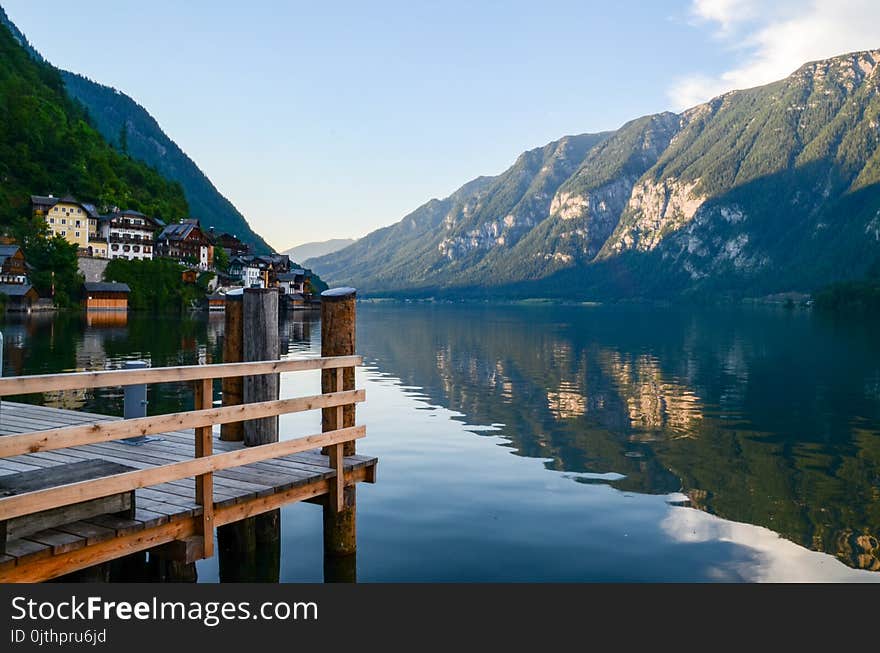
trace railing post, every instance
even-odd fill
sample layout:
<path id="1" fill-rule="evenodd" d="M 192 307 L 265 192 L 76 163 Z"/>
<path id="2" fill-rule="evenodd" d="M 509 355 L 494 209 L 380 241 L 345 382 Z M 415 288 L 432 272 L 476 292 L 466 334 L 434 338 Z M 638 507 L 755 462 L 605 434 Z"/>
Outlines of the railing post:
<path id="1" fill-rule="evenodd" d="M 225 305 L 223 355 L 224 363 L 243 362 L 243 324 L 242 320 L 243 304 L 243 295 L 242 291 L 226 293 Z M 239 405 L 243 402 L 243 377 L 229 377 L 222 380 L 222 400 L 224 406 Z M 244 422 L 235 422 L 222 425 L 220 439 L 226 441 L 242 441 L 244 437 Z"/>
<path id="2" fill-rule="evenodd" d="M 344 483 L 343 456 L 355 454 L 355 442 L 351 441 L 343 444 L 326 447 L 324 451 L 337 473 L 323 509 L 325 564 L 325 581 L 354 582 L 356 578 L 356 493 L 354 485 L 346 487 Z M 356 292 L 355 288 L 337 288 L 325 291 L 321 295 L 321 320 L 322 356 L 355 355 Z M 355 389 L 355 369 L 351 367 L 322 370 L 322 393 Z M 322 432 L 355 425 L 355 404 L 322 410 Z"/>
<path id="3" fill-rule="evenodd" d="M 213 476 L 211 472 L 195 476 L 195 495 L 196 503 L 202 506 L 201 533 L 203 537 L 204 557 L 212 557 L 214 550 L 214 535 L 213 531 L 214 519 Z M 213 408 L 213 379 L 204 379 L 195 382 L 194 405 L 195 410 L 208 409 Z M 199 458 L 212 455 L 212 426 L 195 428 L 195 457 Z"/>
<path id="4" fill-rule="evenodd" d="M 123 415 L 124 419 L 144 417 L 147 415 L 147 385 L 144 384 L 124 386 L 123 409 Z M 124 369 L 143 369 L 149 367 L 145 361 L 137 360 L 124 361 Z M 157 438 L 149 438 L 146 436 L 138 436 L 124 439 L 123 442 L 130 444 L 141 444 Z"/>

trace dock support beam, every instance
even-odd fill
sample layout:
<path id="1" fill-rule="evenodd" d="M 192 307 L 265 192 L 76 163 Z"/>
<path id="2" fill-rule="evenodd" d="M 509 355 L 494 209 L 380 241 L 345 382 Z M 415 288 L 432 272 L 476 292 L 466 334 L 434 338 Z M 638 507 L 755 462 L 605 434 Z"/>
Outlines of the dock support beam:
<path id="1" fill-rule="evenodd" d="M 345 488 L 340 479 L 331 492 L 325 497 L 323 508 L 324 562 L 325 582 L 356 582 L 356 492 L 354 484 Z M 336 356 L 353 355 L 355 351 L 356 290 L 352 288 L 337 288 L 322 292 L 321 298 L 321 320 L 322 356 Z M 322 393 L 355 389 L 355 368 L 321 370 Z M 340 408 L 322 408 L 322 431 L 326 432 L 340 428 L 355 425 L 355 404 L 350 404 Z M 341 469 L 342 455 L 355 455 L 355 441 L 325 448 L 323 453 L 329 456 L 331 466 Z"/>
<path id="2" fill-rule="evenodd" d="M 218 528 L 220 578 L 222 582 L 278 582 L 280 575 L 280 512 L 278 509 Z M 250 288 L 244 289 L 240 321 L 228 313 L 235 302 L 227 302 L 227 331 L 225 337 L 230 339 L 230 355 L 235 355 L 234 340 L 237 334 L 242 345 L 239 349 L 243 361 L 278 360 L 280 351 L 278 305 L 278 290 L 273 288 Z M 242 401 L 248 403 L 279 399 L 279 374 L 244 377 L 242 389 Z M 278 416 L 248 421 L 243 424 L 243 438 L 246 447 L 278 442 Z M 224 357 L 228 351 L 224 342 Z"/>

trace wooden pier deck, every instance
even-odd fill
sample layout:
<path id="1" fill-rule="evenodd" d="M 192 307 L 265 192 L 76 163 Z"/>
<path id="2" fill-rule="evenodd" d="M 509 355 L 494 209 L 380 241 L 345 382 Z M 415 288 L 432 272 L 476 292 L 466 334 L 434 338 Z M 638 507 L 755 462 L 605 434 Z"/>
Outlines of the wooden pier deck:
<path id="1" fill-rule="evenodd" d="M 0 477 L 42 470 L 51 475 L 76 462 L 96 459 L 125 465 L 132 470 L 80 482 L 61 481 L 55 486 L 0 498 L 0 521 L 70 508 L 88 501 L 134 491 L 134 511 L 127 517 L 105 513 L 61 524 L 6 542 L 5 553 L 0 553 L 0 582 L 30 582 L 46 580 L 141 551 L 173 550 L 187 562 L 213 555 L 213 529 L 299 501 L 314 501 L 342 508 L 342 490 L 361 481 L 374 482 L 377 458 L 359 455 L 342 456 L 343 444 L 364 436 L 364 426 L 335 427 L 323 433 L 257 446 L 219 440 L 214 425 L 320 408 L 340 416 L 344 406 L 364 400 L 363 390 L 342 390 L 342 368 L 360 363 L 357 357 L 295 361 L 274 361 L 0 379 L 0 396 L 42 389 L 128 385 L 139 382 L 196 381 L 196 411 L 124 420 L 120 418 L 2 400 L 0 404 Z M 337 391 L 315 396 L 219 407 L 211 406 L 210 378 L 295 371 L 302 369 L 337 369 Z M 133 446 L 120 439 L 149 433 L 158 439 Z M 320 446 L 331 454 L 322 456 Z"/>

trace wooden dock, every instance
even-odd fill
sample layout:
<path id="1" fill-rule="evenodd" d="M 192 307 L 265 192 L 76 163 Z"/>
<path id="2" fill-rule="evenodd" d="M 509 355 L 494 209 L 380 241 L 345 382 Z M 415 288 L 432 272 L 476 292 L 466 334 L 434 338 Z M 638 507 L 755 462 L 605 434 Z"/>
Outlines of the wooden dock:
<path id="1" fill-rule="evenodd" d="M 364 400 L 364 390 L 343 390 L 343 373 L 361 362 L 358 356 L 226 364 L 35 376 L 0 379 L 0 396 L 57 390 L 182 381 L 195 382 L 197 410 L 125 420 L 107 416 L 6 401 L 0 402 L 0 475 L 4 477 L 42 469 L 50 476 L 79 461 L 98 460 L 126 465 L 131 471 L 0 497 L 0 522 L 81 506 L 90 501 L 134 491 L 136 504 L 128 516 L 102 514 L 61 524 L 9 541 L 0 557 L 0 582 L 30 582 L 46 580 L 142 551 L 161 552 L 187 562 L 213 555 L 213 529 L 299 501 L 314 501 L 341 512 L 343 491 L 360 481 L 375 482 L 377 458 L 359 455 L 342 455 L 344 445 L 366 435 L 364 426 L 341 427 L 343 408 Z M 213 407 L 212 379 L 270 374 L 308 369 L 331 370 L 335 375 L 336 391 L 314 396 Z M 332 410 L 340 420 L 322 433 L 255 446 L 220 440 L 213 426 L 314 409 Z M 145 434 L 158 439 L 132 446 L 120 440 Z"/>

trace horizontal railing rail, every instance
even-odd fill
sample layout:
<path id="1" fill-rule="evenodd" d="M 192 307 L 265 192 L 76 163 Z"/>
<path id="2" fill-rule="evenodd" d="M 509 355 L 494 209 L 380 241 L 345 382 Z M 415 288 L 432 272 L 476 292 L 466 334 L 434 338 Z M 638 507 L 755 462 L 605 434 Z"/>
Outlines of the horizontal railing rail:
<path id="1" fill-rule="evenodd" d="M 365 398 L 365 390 L 354 390 L 319 395 L 221 407 L 122 420 L 104 421 L 11 435 L 0 436 L 0 458 L 105 442 L 127 438 L 276 416 L 322 408 L 341 406 L 363 402 Z"/>
<path id="2" fill-rule="evenodd" d="M 134 369 L 128 370 L 111 370 L 11 377 L 0 378 L 0 397 L 56 391 L 171 382 L 183 382 L 209 379 L 248 376 L 286 372 L 354 367 L 362 363 L 362 356 L 340 356 L 307 359 L 247 362 Z"/>

